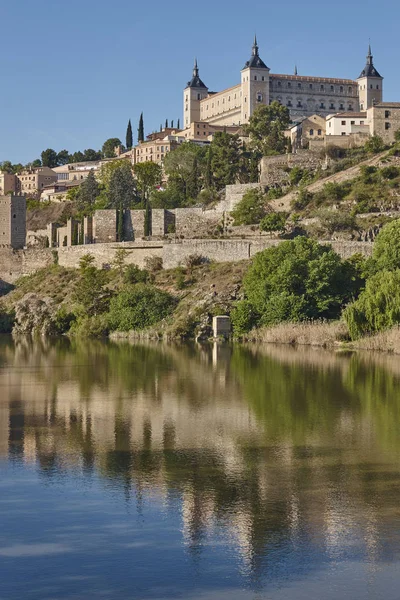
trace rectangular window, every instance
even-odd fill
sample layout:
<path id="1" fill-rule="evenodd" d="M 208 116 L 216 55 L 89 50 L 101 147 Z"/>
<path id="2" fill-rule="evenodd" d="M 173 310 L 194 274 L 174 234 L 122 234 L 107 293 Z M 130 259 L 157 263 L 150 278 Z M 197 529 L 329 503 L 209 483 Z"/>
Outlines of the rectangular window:
<path id="1" fill-rule="evenodd" d="M 391 124 L 389 122 L 385 122 L 385 130 L 389 130 L 391 128 Z"/>
<path id="2" fill-rule="evenodd" d="M 346 121 L 341 121 L 341 125 L 344 126 L 346 125 Z"/>
<path id="3" fill-rule="evenodd" d="M 355 125 L 355 121 L 351 121 L 351 125 Z"/>
<path id="4" fill-rule="evenodd" d="M 332 84 L 330 87 L 331 91 L 334 91 L 334 87 Z"/>
<path id="5" fill-rule="evenodd" d="M 389 110 L 386 110 L 385 113 L 385 119 L 389 119 L 391 114 Z"/>
<path id="6" fill-rule="evenodd" d="M 302 85 L 301 87 L 301 83 L 298 83 L 298 88 L 301 89 Z"/>
<path id="7" fill-rule="evenodd" d="M 364 121 L 360 121 L 360 125 L 364 125 Z"/>

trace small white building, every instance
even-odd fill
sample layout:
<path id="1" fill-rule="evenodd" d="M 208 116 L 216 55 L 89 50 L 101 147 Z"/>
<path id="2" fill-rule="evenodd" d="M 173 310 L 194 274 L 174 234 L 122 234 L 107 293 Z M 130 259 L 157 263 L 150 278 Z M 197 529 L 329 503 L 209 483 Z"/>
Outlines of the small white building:
<path id="1" fill-rule="evenodd" d="M 326 136 L 332 135 L 335 136 L 347 136 L 356 133 L 364 133 L 369 134 L 370 128 L 367 119 L 367 112 L 347 112 L 329 115 L 326 119 Z"/>

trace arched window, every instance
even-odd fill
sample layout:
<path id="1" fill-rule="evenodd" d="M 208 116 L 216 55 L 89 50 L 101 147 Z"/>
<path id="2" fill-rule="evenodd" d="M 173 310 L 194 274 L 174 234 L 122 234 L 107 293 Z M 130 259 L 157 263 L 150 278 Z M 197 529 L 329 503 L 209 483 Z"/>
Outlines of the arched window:
<path id="1" fill-rule="evenodd" d="M 311 136 L 315 135 L 314 134 L 314 130 L 312 129 L 310 129 L 309 134 Z"/>

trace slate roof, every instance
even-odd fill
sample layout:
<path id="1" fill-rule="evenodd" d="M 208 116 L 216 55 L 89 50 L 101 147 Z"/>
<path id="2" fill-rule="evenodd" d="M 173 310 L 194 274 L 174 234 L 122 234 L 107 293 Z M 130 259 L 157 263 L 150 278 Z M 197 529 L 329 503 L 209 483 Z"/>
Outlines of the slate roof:
<path id="1" fill-rule="evenodd" d="M 195 62 L 194 66 L 192 79 L 187 83 L 187 87 L 192 88 L 199 88 L 208 89 L 204 82 L 200 79 L 199 75 L 199 71 L 197 61 L 195 58 Z"/>
<path id="2" fill-rule="evenodd" d="M 360 75 L 359 78 L 369 77 L 382 78 L 381 76 L 373 64 L 373 58 L 371 50 L 371 46 L 369 46 L 366 65 Z"/>

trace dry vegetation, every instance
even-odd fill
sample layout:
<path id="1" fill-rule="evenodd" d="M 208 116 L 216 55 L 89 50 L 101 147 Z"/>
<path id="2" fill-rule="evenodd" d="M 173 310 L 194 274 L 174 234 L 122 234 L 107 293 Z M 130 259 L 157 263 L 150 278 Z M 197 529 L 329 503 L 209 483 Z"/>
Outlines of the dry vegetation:
<path id="1" fill-rule="evenodd" d="M 254 341 L 264 343 L 317 346 L 324 347 L 328 347 L 332 346 L 336 343 L 346 339 L 348 335 L 347 328 L 344 322 L 340 321 L 329 322 L 323 321 L 312 321 L 314 322 L 291 323 L 283 323 L 270 327 L 266 327 L 254 330 L 244 337 L 244 341 Z"/>
<path id="2" fill-rule="evenodd" d="M 352 343 L 350 347 L 359 349 L 380 352 L 386 352 L 394 354 L 400 354 L 400 326 L 396 326 L 388 330 L 372 336 L 365 337 Z"/>

